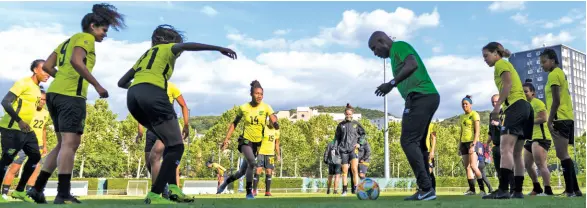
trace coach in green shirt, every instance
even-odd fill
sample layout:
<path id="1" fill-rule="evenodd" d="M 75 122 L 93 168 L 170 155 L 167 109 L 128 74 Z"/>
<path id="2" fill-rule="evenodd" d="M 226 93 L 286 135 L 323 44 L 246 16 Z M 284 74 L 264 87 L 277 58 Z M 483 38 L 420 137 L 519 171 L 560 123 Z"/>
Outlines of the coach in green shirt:
<path id="1" fill-rule="evenodd" d="M 439 105 L 440 97 L 419 55 L 411 45 L 402 41 L 393 41 L 388 35 L 381 31 L 376 31 L 371 36 L 368 43 L 369 47 L 375 55 L 381 58 L 390 58 L 394 78 L 389 82 L 381 84 L 374 93 L 378 96 L 383 96 L 390 92 L 393 88 L 397 87 L 400 94 L 405 101 L 405 107 L 402 120 L 402 128 L 400 140 L 402 148 L 416 177 L 419 190 L 412 196 L 405 198 L 405 200 L 432 200 L 436 199 L 436 194 L 432 186 L 429 174 L 428 157 L 424 143 L 429 125 Z"/>

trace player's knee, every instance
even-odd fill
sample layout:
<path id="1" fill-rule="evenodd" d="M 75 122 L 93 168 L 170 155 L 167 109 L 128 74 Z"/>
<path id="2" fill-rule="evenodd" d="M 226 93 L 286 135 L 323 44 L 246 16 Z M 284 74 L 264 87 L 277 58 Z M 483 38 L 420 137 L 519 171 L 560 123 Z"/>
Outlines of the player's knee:
<path id="1" fill-rule="evenodd" d="M 34 164 L 36 165 L 41 159 L 41 155 L 39 151 L 38 151 L 31 153 L 27 154 L 28 158 L 28 159 L 27 163 L 30 164 Z"/>
<path id="2" fill-rule="evenodd" d="M 165 148 L 165 151 L 170 153 L 175 152 L 175 153 L 180 152 L 178 153 L 183 153 L 185 149 L 184 144 L 176 144 L 178 145 L 169 146 Z"/>

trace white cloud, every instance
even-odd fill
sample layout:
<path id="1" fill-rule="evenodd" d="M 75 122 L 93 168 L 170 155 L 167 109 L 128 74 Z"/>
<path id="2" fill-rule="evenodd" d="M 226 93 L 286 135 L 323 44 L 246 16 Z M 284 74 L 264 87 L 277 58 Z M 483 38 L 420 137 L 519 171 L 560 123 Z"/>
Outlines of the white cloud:
<path id="1" fill-rule="evenodd" d="M 213 16 L 217 15 L 218 14 L 217 10 L 216 10 L 213 8 L 209 6 L 205 6 L 199 11 L 202 13 L 212 17 Z"/>
<path id="2" fill-rule="evenodd" d="M 165 21 L 164 17 L 160 16 L 159 19 L 160 22 L 165 22 Z"/>
<path id="3" fill-rule="evenodd" d="M 569 24 L 573 23 L 575 19 L 569 16 L 564 16 L 554 21 L 539 21 L 542 23 L 542 27 L 546 29 L 550 29 L 562 26 L 562 25 Z"/>
<path id="4" fill-rule="evenodd" d="M 432 48 L 432 51 L 435 53 L 441 53 L 443 51 L 443 47 L 441 46 L 436 46 Z"/>
<path id="5" fill-rule="evenodd" d="M 289 33 L 290 31 L 291 33 L 291 29 L 281 29 L 274 31 L 274 33 L 272 34 L 279 35 L 285 35 Z"/>
<path id="6" fill-rule="evenodd" d="M 418 15 L 411 10 L 399 7 L 393 12 L 388 12 L 380 9 L 369 12 L 360 13 L 354 10 L 348 10 L 343 12 L 341 21 L 335 26 L 322 29 L 319 34 L 313 37 L 292 41 L 279 38 L 274 38 L 266 40 L 259 40 L 251 38 L 242 38 L 237 44 L 259 48 L 266 48 L 279 47 L 280 49 L 287 48 L 295 50 L 313 50 L 333 44 L 337 44 L 350 47 L 358 47 L 366 44 L 366 41 L 372 32 L 379 30 L 383 31 L 399 40 L 409 40 L 417 30 L 428 28 L 433 28 L 439 26 L 440 22 L 440 16 L 436 8 L 430 13 L 425 13 Z M 246 37 L 245 34 L 235 33 L 242 37 Z M 233 33 L 228 35 L 236 38 Z"/>
<path id="7" fill-rule="evenodd" d="M 497 12 L 515 10 L 521 10 L 525 9 L 525 2 L 521 1 L 496 1 L 489 5 L 488 9 L 493 12 Z"/>
<path id="8" fill-rule="evenodd" d="M 265 100 L 277 110 L 283 110 L 305 105 L 343 105 L 348 102 L 363 107 L 381 109 L 381 98 L 373 95 L 374 90 L 383 80 L 383 68 L 381 60 L 352 53 L 330 53 L 297 51 L 291 50 L 279 52 L 273 51 L 262 53 L 257 56 L 249 57 L 241 52 L 241 48 L 230 45 L 238 54 L 239 60 L 231 60 L 215 52 L 185 53 L 178 59 L 173 76 L 170 80 L 178 85 L 194 115 L 217 115 L 234 106 L 249 101 L 249 83 L 258 78 L 265 90 Z M 494 91 L 491 69 L 484 64 L 481 57 L 442 56 L 427 58 L 424 61 L 441 95 L 441 106 L 435 116 L 442 118 L 451 116 L 461 113 L 459 102 L 464 95 L 471 94 L 480 99 L 488 98 Z M 0 92 L 7 90 L 13 81 L 25 76 L 30 76 L 29 65 L 32 60 L 39 58 L 46 58 L 53 49 L 72 34 L 65 34 L 60 25 L 45 25 L 34 27 L 14 27 L 0 32 L 0 40 L 13 40 L 0 47 L 0 57 L 5 57 L 0 75 Z M 132 43 L 107 38 L 104 42 L 96 44 L 97 62 L 93 73 L 99 82 L 109 91 L 111 108 L 122 117 L 127 115 L 127 109 L 125 105 L 126 91 L 117 87 L 118 80 L 150 46 L 149 42 Z M 390 95 L 389 111 L 397 115 L 401 115 L 404 103 L 395 89 Z M 89 102 L 93 102 L 97 97 L 94 88 L 88 87 Z M 489 105 L 476 104 L 476 109 L 488 109 Z M 464 78 L 463 74 L 470 74 L 474 78 Z"/>
<path id="9" fill-rule="evenodd" d="M 575 37 L 568 32 L 566 31 L 562 31 L 557 35 L 551 33 L 539 35 L 532 38 L 532 43 L 531 43 L 533 47 L 540 47 L 544 44 L 549 45 L 554 45 L 558 44 L 567 43 L 575 39 Z"/>
<path id="10" fill-rule="evenodd" d="M 528 23 L 528 15 L 526 14 L 524 15 L 520 13 L 519 13 L 514 14 L 516 15 L 509 17 L 517 23 L 520 24 L 524 24 Z"/>

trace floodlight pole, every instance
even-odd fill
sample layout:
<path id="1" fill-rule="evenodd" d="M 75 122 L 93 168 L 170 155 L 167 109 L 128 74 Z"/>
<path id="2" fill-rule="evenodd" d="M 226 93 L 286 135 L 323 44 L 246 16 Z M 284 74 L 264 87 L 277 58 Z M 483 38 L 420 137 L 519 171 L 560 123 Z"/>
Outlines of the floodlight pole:
<path id="1" fill-rule="evenodd" d="M 388 125 L 389 127 L 388 120 L 389 122 L 388 115 L 388 110 L 387 95 L 385 95 L 384 98 L 384 146 L 385 144 L 384 151 L 385 158 L 384 171 L 384 175 L 386 179 L 390 179 L 390 160 L 389 162 L 390 154 L 389 150 Z M 386 71 L 385 67 L 386 63 L 386 59 L 383 59 L 384 82 L 384 83 L 387 82 Z"/>

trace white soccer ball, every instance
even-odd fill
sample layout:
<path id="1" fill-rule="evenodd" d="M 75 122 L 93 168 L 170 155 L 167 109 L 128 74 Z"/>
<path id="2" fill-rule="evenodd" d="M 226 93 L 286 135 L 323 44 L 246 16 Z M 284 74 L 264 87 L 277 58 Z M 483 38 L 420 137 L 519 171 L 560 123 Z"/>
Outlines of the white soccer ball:
<path id="1" fill-rule="evenodd" d="M 367 178 L 362 181 L 361 181 L 357 187 L 356 193 L 357 197 L 361 200 L 376 200 L 379 196 L 380 192 L 379 185 L 373 180 L 369 178 Z"/>

